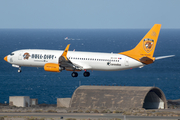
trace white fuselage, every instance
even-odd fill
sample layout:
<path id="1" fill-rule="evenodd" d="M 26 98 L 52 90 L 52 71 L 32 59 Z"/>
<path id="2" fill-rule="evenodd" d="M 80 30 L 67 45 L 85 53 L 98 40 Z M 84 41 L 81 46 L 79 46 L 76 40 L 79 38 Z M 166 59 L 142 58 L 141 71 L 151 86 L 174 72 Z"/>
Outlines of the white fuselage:
<path id="1" fill-rule="evenodd" d="M 134 59 L 124 55 L 111 53 L 107 53 L 89 52 L 84 52 L 72 51 L 68 51 L 67 56 L 68 59 L 75 65 L 81 66 L 82 67 L 81 70 L 90 70 L 109 71 L 114 71 L 123 70 L 140 67 L 144 66 L 144 64 Z M 43 66 L 47 63 L 54 63 L 58 64 L 59 62 L 59 58 L 63 52 L 64 51 L 58 50 L 50 50 L 32 49 L 22 49 L 24 50 L 20 50 L 12 52 L 12 54 L 7 56 L 7 61 L 13 65 L 14 66 L 20 66 L 39 67 L 45 67 Z M 28 59 L 24 58 L 27 57 L 23 54 L 27 53 L 31 54 L 30 55 Z"/>

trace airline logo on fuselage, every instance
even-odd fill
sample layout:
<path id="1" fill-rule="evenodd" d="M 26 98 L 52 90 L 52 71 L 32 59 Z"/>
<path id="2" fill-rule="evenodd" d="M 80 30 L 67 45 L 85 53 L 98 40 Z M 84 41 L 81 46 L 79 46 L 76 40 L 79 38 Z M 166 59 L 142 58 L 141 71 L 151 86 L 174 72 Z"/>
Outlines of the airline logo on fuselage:
<path id="1" fill-rule="evenodd" d="M 143 40 L 143 46 L 144 50 L 148 53 L 152 50 L 153 50 L 154 46 L 154 40 L 152 39 L 147 38 Z"/>
<path id="2" fill-rule="evenodd" d="M 26 52 L 25 54 L 24 52 L 23 58 L 28 60 L 30 56 L 30 54 Z"/>

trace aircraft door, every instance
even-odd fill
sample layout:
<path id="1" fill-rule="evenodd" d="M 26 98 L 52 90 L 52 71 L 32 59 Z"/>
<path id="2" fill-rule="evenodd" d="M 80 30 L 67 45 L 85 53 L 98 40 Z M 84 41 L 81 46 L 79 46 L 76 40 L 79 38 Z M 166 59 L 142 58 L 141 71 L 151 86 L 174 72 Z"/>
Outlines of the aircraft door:
<path id="1" fill-rule="evenodd" d="M 125 60 L 125 66 L 129 66 L 129 57 L 126 57 Z"/>
<path id="2" fill-rule="evenodd" d="M 22 52 L 19 52 L 18 60 L 22 60 Z"/>

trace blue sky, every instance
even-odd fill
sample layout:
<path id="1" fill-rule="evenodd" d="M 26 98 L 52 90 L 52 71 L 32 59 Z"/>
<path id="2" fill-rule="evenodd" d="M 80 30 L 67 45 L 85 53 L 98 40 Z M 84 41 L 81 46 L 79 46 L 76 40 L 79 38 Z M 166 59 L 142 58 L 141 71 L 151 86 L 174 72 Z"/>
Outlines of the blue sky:
<path id="1" fill-rule="evenodd" d="M 0 5 L 0 28 L 32 28 L 37 28 L 68 29 L 121 29 L 128 28 L 126 29 L 133 28 L 133 29 L 140 28 L 150 28 L 156 23 L 162 24 L 162 28 L 180 28 L 180 0 L 1 0 Z"/>

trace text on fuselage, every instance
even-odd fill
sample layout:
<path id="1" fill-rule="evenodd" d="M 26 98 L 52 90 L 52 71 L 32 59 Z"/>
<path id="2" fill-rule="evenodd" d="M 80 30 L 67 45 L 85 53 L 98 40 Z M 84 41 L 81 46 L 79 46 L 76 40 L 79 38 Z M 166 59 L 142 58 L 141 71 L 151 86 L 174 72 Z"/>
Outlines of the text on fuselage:
<path id="1" fill-rule="evenodd" d="M 52 59 L 57 58 L 53 55 L 49 55 L 47 54 L 41 55 L 43 54 L 32 54 L 31 57 L 33 59 Z"/>

